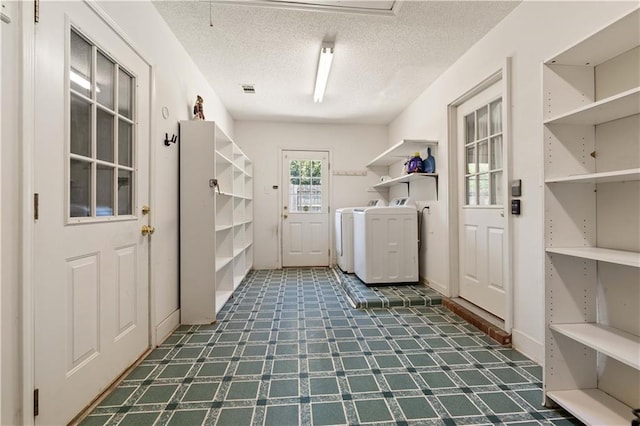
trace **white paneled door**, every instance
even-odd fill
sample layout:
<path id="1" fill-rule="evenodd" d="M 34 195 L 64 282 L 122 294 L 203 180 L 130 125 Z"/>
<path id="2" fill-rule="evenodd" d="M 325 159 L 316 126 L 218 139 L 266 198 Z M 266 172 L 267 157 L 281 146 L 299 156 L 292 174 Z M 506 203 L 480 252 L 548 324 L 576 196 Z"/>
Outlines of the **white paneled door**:
<path id="1" fill-rule="evenodd" d="M 38 392 L 39 412 L 34 421 L 42 425 L 67 424 L 149 348 L 149 280 L 148 276 L 149 236 L 142 236 L 141 229 L 149 220 L 141 211 L 149 199 L 149 134 L 150 68 L 86 2 L 40 2 L 40 21 L 36 26 L 35 186 L 38 197 L 38 217 L 35 221 L 35 333 L 34 380 Z"/>
<path id="2" fill-rule="evenodd" d="M 501 92 L 501 80 L 458 107 L 458 145 L 460 154 L 459 169 L 461 171 L 459 181 L 460 207 L 459 216 L 460 296 L 500 318 L 505 318 L 505 270 L 507 255 L 504 209 L 506 203 L 504 154 L 505 150 L 502 125 L 503 107 Z"/>
<path id="3" fill-rule="evenodd" d="M 329 248 L 329 217 L 328 164 L 329 154 L 325 151 L 296 151 L 284 150 L 282 154 L 282 186 L 283 190 L 282 221 L 282 248 L 283 252 L 282 267 L 305 266 L 328 266 L 330 257 Z"/>

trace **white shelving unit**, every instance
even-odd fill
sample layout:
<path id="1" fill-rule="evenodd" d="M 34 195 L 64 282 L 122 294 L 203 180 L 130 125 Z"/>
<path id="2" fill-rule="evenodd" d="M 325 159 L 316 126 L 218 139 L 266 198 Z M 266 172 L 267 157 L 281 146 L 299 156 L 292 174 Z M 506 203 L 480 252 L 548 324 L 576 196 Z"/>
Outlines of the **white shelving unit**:
<path id="1" fill-rule="evenodd" d="M 199 121 L 180 121 L 180 286 L 181 324 L 206 324 L 215 322 L 216 316 L 253 265 L 253 227 L 252 220 L 253 172 L 252 163 L 224 132 L 213 122 Z"/>
<path id="2" fill-rule="evenodd" d="M 544 108 L 545 207 L 545 314 L 546 322 L 544 384 L 545 405 L 559 404 L 587 425 L 629 425 L 633 417 L 632 408 L 640 407 L 640 32 L 640 8 L 630 13 L 543 64 Z"/>
<path id="3" fill-rule="evenodd" d="M 402 169 L 401 165 L 405 163 L 407 158 L 413 156 L 415 152 L 419 152 L 424 159 L 426 156 L 426 151 L 428 147 L 437 147 L 438 141 L 405 139 L 391 147 L 369 162 L 365 167 L 372 168 L 381 167 L 386 168 L 390 173 L 392 169 Z M 435 179 L 436 185 L 436 199 L 438 188 L 438 173 L 414 173 L 410 174 L 401 174 L 381 182 L 372 187 L 379 191 L 385 190 L 400 184 L 406 184 L 408 187 L 413 183 L 429 178 Z"/>

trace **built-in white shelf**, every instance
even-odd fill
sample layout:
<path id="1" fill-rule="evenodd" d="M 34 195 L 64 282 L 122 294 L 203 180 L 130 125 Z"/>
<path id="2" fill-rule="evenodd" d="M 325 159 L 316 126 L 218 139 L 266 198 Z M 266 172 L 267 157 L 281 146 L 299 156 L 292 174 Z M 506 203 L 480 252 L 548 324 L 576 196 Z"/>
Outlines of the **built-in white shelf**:
<path id="1" fill-rule="evenodd" d="M 222 153 L 218 151 L 216 151 L 216 155 L 222 159 L 224 161 L 230 164 L 232 164 L 232 161 L 226 156 Z"/>
<path id="2" fill-rule="evenodd" d="M 401 176 L 381 182 L 373 186 L 375 188 L 386 188 L 390 187 L 399 183 L 408 183 L 416 181 L 423 178 L 428 177 L 437 178 L 439 174 L 435 173 L 414 173 Z"/>
<path id="3" fill-rule="evenodd" d="M 596 125 L 630 116 L 636 114 L 640 113 L 640 86 L 573 110 L 545 121 L 545 124 L 564 124 L 587 125 Z"/>
<path id="4" fill-rule="evenodd" d="M 233 257 L 227 257 L 217 256 L 216 259 L 216 272 L 221 270 L 233 260 Z"/>
<path id="5" fill-rule="evenodd" d="M 634 252 L 594 247 L 578 247 L 574 248 L 560 247 L 547 247 L 546 252 L 599 261 L 622 265 L 640 268 L 640 253 Z"/>
<path id="6" fill-rule="evenodd" d="M 610 183 L 615 182 L 636 181 L 640 180 L 640 168 L 636 168 L 634 169 L 630 169 L 596 173 L 565 176 L 544 179 L 546 183 Z"/>
<path id="7" fill-rule="evenodd" d="M 579 323 L 575 324 L 549 324 L 550 329 L 555 331 L 597 351 L 619 361 L 636 369 L 640 369 L 640 337 L 621 331 L 617 329 L 594 323 Z"/>
<path id="8" fill-rule="evenodd" d="M 579 420 L 588 425 L 629 425 L 633 416 L 631 407 L 624 404 L 599 389 L 577 389 L 579 390 L 548 391 L 547 396 L 560 405 Z"/>
<path id="9" fill-rule="evenodd" d="M 216 312 L 218 312 L 222 309 L 224 305 L 233 295 L 233 290 L 218 290 L 217 289 L 215 298 L 216 300 Z"/>
<path id="10" fill-rule="evenodd" d="M 234 288 L 237 288 L 240 284 L 244 278 L 244 276 L 247 274 L 245 273 L 241 274 L 243 275 L 238 275 L 234 276 Z"/>
<path id="11" fill-rule="evenodd" d="M 545 228 L 545 334 L 544 395 L 545 405 L 558 404 L 587 425 L 629 425 L 634 416 L 628 404 L 640 399 L 640 389 L 634 384 L 640 369 L 640 324 L 627 319 L 636 317 L 639 309 L 637 273 L 640 266 L 640 249 L 637 238 L 640 167 L 637 151 L 640 139 L 635 121 L 640 113 L 639 55 L 640 49 L 640 7 L 635 6 L 621 18 L 585 38 L 544 63 L 542 95 L 547 103 L 543 128 L 545 152 L 544 208 Z M 599 244 L 607 247 L 584 247 Z"/>
<path id="12" fill-rule="evenodd" d="M 404 139 L 387 150 L 369 162 L 366 166 L 367 167 L 389 166 L 413 155 L 415 152 L 419 152 L 423 153 L 425 147 L 431 146 L 435 146 L 439 143 L 437 141 L 425 140 Z"/>
<path id="13" fill-rule="evenodd" d="M 253 238 L 251 225 L 247 225 L 247 219 L 253 216 L 251 198 L 253 193 L 252 182 L 244 173 L 253 169 L 251 163 L 237 146 L 214 122 L 200 121 L 180 121 L 180 130 L 180 311 L 182 324 L 208 324 L 215 322 L 217 313 L 233 294 L 233 290 L 251 268 L 253 263 L 253 252 L 246 249 L 246 241 Z M 213 179 L 217 180 L 217 187 L 211 184 Z"/>
<path id="14" fill-rule="evenodd" d="M 639 45 L 640 43 L 640 10 L 636 10 L 609 26 L 599 31 L 545 62 L 548 65 L 562 65 L 595 66 L 621 54 Z"/>

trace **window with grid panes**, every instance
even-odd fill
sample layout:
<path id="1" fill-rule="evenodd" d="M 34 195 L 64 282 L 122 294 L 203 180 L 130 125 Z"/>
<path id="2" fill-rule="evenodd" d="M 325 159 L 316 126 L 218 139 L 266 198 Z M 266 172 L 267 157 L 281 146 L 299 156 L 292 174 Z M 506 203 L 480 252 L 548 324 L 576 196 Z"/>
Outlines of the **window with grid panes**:
<path id="1" fill-rule="evenodd" d="M 291 160 L 289 164 L 290 193 L 289 194 L 289 211 L 292 213 L 306 213 L 304 212 L 316 213 L 322 211 L 322 161 L 318 160 Z"/>
<path id="2" fill-rule="evenodd" d="M 502 205 L 503 193 L 502 183 L 503 169 L 503 143 L 501 110 L 502 106 L 502 99 L 500 98 L 465 116 L 465 190 L 467 206 L 497 206 Z"/>
<path id="3" fill-rule="evenodd" d="M 69 218 L 96 218 L 109 219 L 120 216 L 129 216 L 133 215 L 135 171 L 135 119 L 134 115 L 135 95 L 135 78 L 112 58 L 75 30 L 71 28 L 70 39 L 70 62 L 69 74 L 70 100 L 69 187 Z"/>

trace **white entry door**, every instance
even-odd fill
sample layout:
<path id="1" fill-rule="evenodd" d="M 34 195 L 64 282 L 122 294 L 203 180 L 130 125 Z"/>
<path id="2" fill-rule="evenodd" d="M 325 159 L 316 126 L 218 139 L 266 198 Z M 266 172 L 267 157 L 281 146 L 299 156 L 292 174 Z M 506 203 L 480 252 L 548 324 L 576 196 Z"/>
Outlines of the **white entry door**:
<path id="1" fill-rule="evenodd" d="M 140 210 L 149 200 L 149 137 L 150 67 L 84 2 L 62 2 L 40 1 L 40 22 L 36 25 L 35 190 L 38 195 L 38 217 L 35 223 L 35 269 L 34 273 L 35 323 L 35 385 L 39 393 L 39 412 L 34 421 L 42 425 L 67 424 L 149 348 L 149 237 L 141 235 L 141 229 L 149 220 Z"/>
<path id="2" fill-rule="evenodd" d="M 283 203 L 282 210 L 282 233 L 283 267 L 304 266 L 328 266 L 330 257 L 329 248 L 329 202 L 328 179 L 328 151 L 282 151 L 282 158 Z"/>
<path id="3" fill-rule="evenodd" d="M 505 143 L 502 124 L 503 108 L 500 81 L 464 103 L 458 109 L 458 150 L 460 154 L 459 167 L 460 174 L 459 183 L 460 204 L 459 219 L 460 296 L 500 318 L 504 318 L 506 305 L 505 294 L 505 268 L 507 256 L 507 244 L 505 236 L 505 222 L 504 207 L 506 203 L 505 182 Z"/>

